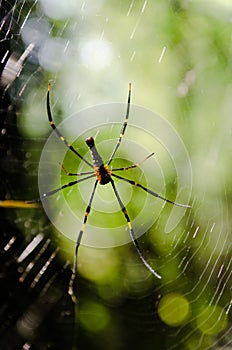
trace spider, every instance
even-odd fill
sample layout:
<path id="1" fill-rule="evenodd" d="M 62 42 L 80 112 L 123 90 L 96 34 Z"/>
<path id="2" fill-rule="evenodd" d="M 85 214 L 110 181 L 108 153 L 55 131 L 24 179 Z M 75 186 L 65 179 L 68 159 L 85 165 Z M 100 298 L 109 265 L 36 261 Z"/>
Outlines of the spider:
<path id="1" fill-rule="evenodd" d="M 91 210 L 91 206 L 93 201 L 97 186 L 110 184 L 112 187 L 121 210 L 126 220 L 131 239 L 140 258 L 146 267 L 156 278 L 161 279 L 161 276 L 155 271 L 144 257 L 135 235 L 130 218 L 124 205 L 114 182 L 114 178 L 121 180 L 139 188 L 153 196 L 171 204 L 187 208 L 191 208 L 191 206 L 174 202 L 166 198 L 137 182 L 121 176 L 115 173 L 115 171 L 122 171 L 138 167 L 147 159 L 154 155 L 154 153 L 149 154 L 145 159 L 138 163 L 125 167 L 109 169 L 109 167 L 120 145 L 128 124 L 130 110 L 131 90 L 131 83 L 129 83 L 129 90 L 127 102 L 127 106 L 125 120 L 122 126 L 120 134 L 109 159 L 105 165 L 95 145 L 94 137 L 89 136 L 85 141 L 91 154 L 92 159 L 92 163 L 85 159 L 66 139 L 60 132 L 56 126 L 53 120 L 50 104 L 50 84 L 49 82 L 47 93 L 47 114 L 50 125 L 56 134 L 69 150 L 73 153 L 90 167 L 91 171 L 76 173 L 68 172 L 61 163 L 60 166 L 67 176 L 75 176 L 79 179 L 66 183 L 60 187 L 43 194 L 41 198 L 45 198 L 54 194 L 59 191 L 77 184 L 90 178 L 96 178 L 93 187 L 84 216 L 82 224 L 76 241 L 72 273 L 69 284 L 69 289 L 68 291 L 73 301 L 76 301 L 74 290 L 74 284 L 77 273 L 77 263 L 78 251 L 88 218 Z"/>

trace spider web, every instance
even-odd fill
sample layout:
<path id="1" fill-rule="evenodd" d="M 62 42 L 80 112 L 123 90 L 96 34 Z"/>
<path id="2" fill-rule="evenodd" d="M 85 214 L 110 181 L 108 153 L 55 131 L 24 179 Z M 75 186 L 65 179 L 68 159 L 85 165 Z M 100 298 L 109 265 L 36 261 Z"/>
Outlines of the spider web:
<path id="1" fill-rule="evenodd" d="M 41 154 L 51 131 L 46 116 L 46 87 L 49 80 L 52 86 L 52 108 L 57 125 L 77 113 L 78 125 L 82 125 L 80 110 L 105 103 L 126 101 L 128 82 L 132 82 L 132 102 L 158 113 L 176 130 L 189 155 L 192 172 L 192 190 L 179 185 L 180 177 L 175 173 L 178 166 L 182 165 L 183 178 L 188 176 L 183 159 L 183 152 L 173 144 L 173 152 L 166 153 L 169 134 L 149 135 L 155 123 L 139 129 L 133 126 L 133 113 L 130 117 L 128 129 L 116 158 L 115 166 L 120 166 L 129 153 L 130 163 L 140 161 L 140 147 L 155 153 L 155 160 L 124 176 L 140 181 L 154 181 L 155 191 L 175 198 L 179 189 L 184 190 L 183 201 L 191 195 L 192 209 L 186 211 L 176 227 L 166 233 L 165 229 L 171 208 L 154 200 L 154 206 L 161 208 L 153 226 L 138 240 L 145 256 L 163 277 L 160 281 L 155 280 L 141 263 L 130 244 L 110 249 L 95 249 L 87 246 L 80 249 L 77 318 L 73 319 L 73 305 L 68 301 L 67 288 L 70 271 L 68 260 L 72 262 L 73 242 L 55 230 L 42 209 L 5 209 L 1 212 L 2 232 L 1 248 L 4 270 L 2 286 L 6 292 L 1 311 L 7 322 L 0 330 L 4 348 L 42 349 L 45 343 L 52 348 L 86 347 L 91 348 L 126 349 L 130 347 L 137 349 L 232 349 L 231 332 L 231 184 L 231 124 L 230 120 L 231 102 L 231 33 L 230 18 L 232 10 L 230 2 L 172 1 L 168 2 L 147 0 L 137 1 L 61 1 L 1 1 L 1 200 L 29 200 L 38 196 L 38 174 Z M 107 124 L 100 127 L 93 116 L 93 125 L 75 140 L 75 145 L 83 155 L 87 151 L 84 140 L 91 129 L 106 158 L 113 144 L 106 145 L 103 140 L 114 140 L 119 132 L 123 114 L 115 124 L 110 115 Z M 121 187 L 121 195 L 129 198 L 127 208 L 133 219 L 144 200 L 143 194 Z M 17 282 L 27 265 L 22 265 L 22 254 L 28 246 L 29 258 L 37 267 L 22 289 Z M 123 219 L 116 215 L 116 220 L 97 212 L 99 200 L 97 196 L 95 212 L 96 222 L 90 218 L 90 225 L 104 224 L 107 228 Z M 81 198 L 74 209 L 82 219 L 90 192 L 89 183 L 76 194 Z M 45 258 L 41 258 L 41 250 L 46 244 L 45 237 L 50 239 L 53 245 Z M 65 162 L 75 171 L 83 166 L 67 155 Z M 53 325 L 59 337 L 44 331 L 47 325 Z M 32 314 L 34 322 L 29 331 L 24 322 Z M 67 124 L 63 131 L 72 138 L 72 125 Z M 27 305 L 19 304 L 26 292 L 30 297 Z M 48 171 L 48 183 L 53 181 L 53 168 Z M 146 214 L 155 215 L 150 203 Z M 48 306 L 41 315 L 41 305 L 47 302 Z M 107 190 L 100 201 L 109 200 Z M 44 268 L 45 272 L 39 280 L 37 273 Z M 38 287 L 35 295 L 31 292 L 33 284 Z M 17 333 L 18 345 L 11 341 Z M 135 144 L 129 145 L 130 136 Z M 77 234 L 80 227 L 74 227 Z M 45 327 L 40 326 L 45 319 Z"/>

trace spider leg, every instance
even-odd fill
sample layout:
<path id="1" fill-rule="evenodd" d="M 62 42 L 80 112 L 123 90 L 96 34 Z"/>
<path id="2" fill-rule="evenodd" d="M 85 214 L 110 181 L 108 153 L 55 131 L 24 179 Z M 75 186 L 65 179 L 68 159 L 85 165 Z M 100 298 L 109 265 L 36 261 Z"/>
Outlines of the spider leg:
<path id="1" fill-rule="evenodd" d="M 117 199 L 121 209 L 127 221 L 127 223 L 132 241 L 143 263 L 154 276 L 160 279 L 161 279 L 161 277 L 150 265 L 146 260 L 144 257 L 140 248 L 134 232 L 131 224 L 129 216 L 123 203 L 115 186 L 113 179 L 111 179 L 111 184 L 115 193 Z"/>
<path id="2" fill-rule="evenodd" d="M 74 258 L 73 264 L 72 273 L 69 284 L 69 290 L 68 292 L 72 299 L 74 303 L 76 303 L 76 299 L 73 286 L 74 286 L 75 279 L 77 274 L 77 260 L 78 250 L 83 234 L 85 228 L 89 213 L 90 213 L 92 203 L 96 189 L 98 182 L 98 180 L 96 180 L 93 188 L 85 214 L 81 229 L 78 235 L 76 243 Z"/>
<path id="3" fill-rule="evenodd" d="M 117 171 L 128 170 L 133 168 L 140 167 L 141 164 L 154 155 L 154 152 L 153 152 L 150 154 L 141 161 L 138 163 L 133 164 L 127 167 L 114 168 L 110 171 Z"/>
<path id="4" fill-rule="evenodd" d="M 115 177 L 131 184 L 142 189 L 153 196 L 158 198 L 169 203 L 173 204 L 177 206 L 188 208 L 192 208 L 192 206 L 175 202 L 168 199 L 159 195 L 159 194 L 153 191 L 138 183 L 133 180 L 128 179 L 120 176 L 113 173 L 110 174 Z"/>
<path id="5" fill-rule="evenodd" d="M 76 151 L 72 145 L 67 142 L 67 141 L 60 132 L 56 126 L 53 121 L 51 109 L 50 104 L 50 83 L 48 84 L 47 97 L 47 113 L 49 122 L 52 128 L 56 134 L 65 145 L 76 155 L 92 168 L 93 168 L 93 165 L 84 158 L 80 153 Z"/>
<path id="6" fill-rule="evenodd" d="M 68 183 L 63 185 L 62 186 L 58 188 L 42 194 L 42 198 L 46 198 L 53 195 L 54 194 L 68 187 L 72 187 L 74 185 L 78 183 L 86 180 L 95 176 L 95 173 L 83 178 L 79 179 Z M 25 202 L 28 203 L 28 204 L 40 202 L 42 200 L 39 198 L 36 199 L 28 201 Z"/>
<path id="7" fill-rule="evenodd" d="M 64 166 L 63 164 L 59 163 L 60 168 L 62 169 L 67 176 L 81 176 L 91 174 L 93 174 L 93 171 L 84 172 L 78 173 L 72 173 L 67 170 Z"/>
<path id="8" fill-rule="evenodd" d="M 108 161 L 107 165 L 109 165 L 113 159 L 114 156 L 120 144 L 125 132 L 128 122 L 130 107 L 131 89 L 131 83 L 129 83 L 129 90 L 128 97 L 127 108 L 125 120 L 121 130 L 120 135 L 112 153 Z"/>

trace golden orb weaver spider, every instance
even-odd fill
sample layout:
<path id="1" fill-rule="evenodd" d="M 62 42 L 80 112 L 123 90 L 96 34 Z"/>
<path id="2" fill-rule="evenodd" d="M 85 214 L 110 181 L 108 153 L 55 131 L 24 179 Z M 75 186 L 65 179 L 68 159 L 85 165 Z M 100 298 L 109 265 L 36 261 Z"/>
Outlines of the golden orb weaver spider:
<path id="1" fill-rule="evenodd" d="M 121 210 L 126 220 L 131 239 L 136 249 L 141 260 L 146 267 L 156 278 L 161 279 L 161 277 L 151 266 L 144 257 L 137 240 L 131 222 L 130 218 L 118 192 L 113 178 L 116 178 L 128 183 L 133 186 L 138 187 L 151 195 L 171 204 L 187 208 L 191 208 L 191 206 L 174 202 L 162 196 L 139 183 L 114 173 L 116 171 L 122 171 L 138 167 L 146 160 L 151 157 L 154 153 L 149 154 L 148 156 L 139 163 L 136 163 L 127 167 L 108 169 L 120 145 L 128 124 L 130 110 L 131 90 L 131 84 L 130 82 L 125 120 L 122 126 L 120 134 L 109 159 L 105 165 L 95 145 L 94 137 L 88 137 L 85 141 L 91 154 L 92 159 L 92 163 L 85 159 L 66 139 L 60 132 L 56 126 L 53 120 L 50 104 L 50 84 L 48 84 L 47 97 L 47 114 L 50 125 L 56 134 L 69 150 L 73 153 L 89 166 L 93 170 L 79 173 L 69 173 L 61 163 L 60 166 L 67 176 L 71 176 L 82 177 L 67 183 L 58 188 L 42 194 L 42 198 L 48 197 L 64 189 L 75 185 L 90 178 L 95 178 L 94 184 L 88 203 L 84 216 L 84 218 L 76 242 L 72 273 L 69 284 L 69 293 L 73 301 L 76 301 L 74 290 L 74 284 L 77 273 L 77 263 L 78 251 L 88 218 L 90 212 L 96 189 L 98 184 L 103 185 L 110 184 L 112 187 Z"/>

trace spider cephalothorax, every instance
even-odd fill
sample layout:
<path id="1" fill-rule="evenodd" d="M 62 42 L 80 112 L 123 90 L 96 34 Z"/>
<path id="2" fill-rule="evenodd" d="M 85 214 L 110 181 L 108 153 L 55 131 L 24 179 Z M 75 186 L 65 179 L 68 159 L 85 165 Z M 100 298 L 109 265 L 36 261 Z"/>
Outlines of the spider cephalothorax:
<path id="1" fill-rule="evenodd" d="M 86 139 L 86 143 L 90 150 L 94 167 L 95 172 L 98 182 L 102 185 L 108 184 L 111 180 L 111 173 L 109 170 L 107 165 L 104 165 L 103 161 L 98 151 L 97 151 L 93 137 L 89 137 Z"/>

